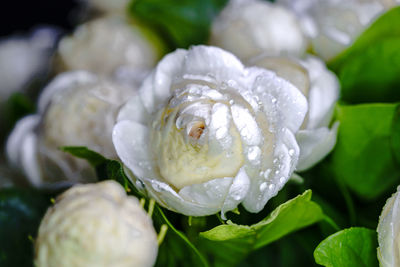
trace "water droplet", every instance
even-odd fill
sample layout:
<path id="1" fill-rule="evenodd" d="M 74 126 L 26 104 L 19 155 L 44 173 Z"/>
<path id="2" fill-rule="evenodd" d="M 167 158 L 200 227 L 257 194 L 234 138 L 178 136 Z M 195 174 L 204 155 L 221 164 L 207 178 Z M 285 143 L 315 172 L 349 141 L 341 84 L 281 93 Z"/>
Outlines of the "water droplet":
<path id="1" fill-rule="evenodd" d="M 265 182 L 264 182 L 260 184 L 260 191 L 264 191 L 267 187 L 267 183 Z"/>
<path id="2" fill-rule="evenodd" d="M 286 177 L 281 177 L 280 179 L 280 183 L 284 183 L 286 179 L 284 178 Z"/>
<path id="3" fill-rule="evenodd" d="M 269 176 L 272 170 L 271 169 L 267 169 L 264 174 L 264 178 L 267 179 L 268 179 Z"/>
<path id="4" fill-rule="evenodd" d="M 234 100 L 230 100 L 229 103 L 231 105 L 233 105 L 235 103 Z"/>
<path id="5" fill-rule="evenodd" d="M 288 152 L 290 156 L 293 156 L 295 152 L 294 149 L 290 149 Z"/>
<path id="6" fill-rule="evenodd" d="M 278 170 L 276 170 L 275 173 L 277 175 L 281 172 Z"/>
<path id="7" fill-rule="evenodd" d="M 270 189 L 268 190 L 272 190 L 276 187 L 275 186 L 274 184 L 270 184 L 268 188 Z"/>
<path id="8" fill-rule="evenodd" d="M 261 153 L 261 151 L 259 147 L 257 146 L 253 146 L 249 148 L 248 155 L 247 155 L 249 160 L 252 161 L 258 161 L 260 157 Z"/>
<path id="9" fill-rule="evenodd" d="M 274 96 L 271 100 L 271 101 L 274 105 L 277 101 L 277 100 Z"/>
<path id="10" fill-rule="evenodd" d="M 273 164 L 277 164 L 278 163 L 278 159 L 276 158 L 274 158 L 273 163 Z"/>

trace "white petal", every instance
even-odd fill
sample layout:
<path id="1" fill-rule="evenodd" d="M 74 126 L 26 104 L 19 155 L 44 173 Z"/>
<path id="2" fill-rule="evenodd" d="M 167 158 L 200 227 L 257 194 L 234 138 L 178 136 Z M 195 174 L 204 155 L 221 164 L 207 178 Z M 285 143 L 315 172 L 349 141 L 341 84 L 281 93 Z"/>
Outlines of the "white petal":
<path id="1" fill-rule="evenodd" d="M 400 218 L 400 199 L 399 195 L 400 187 L 398 187 L 396 193 L 394 194 L 387 200 L 385 205 L 379 218 L 379 223 L 377 229 L 379 246 L 378 249 L 378 257 L 381 267 L 391 267 L 399 265 L 400 261 L 398 254 L 399 248 L 398 236 L 400 228 L 400 224 L 398 223 Z"/>
<path id="2" fill-rule="evenodd" d="M 180 196 L 187 201 L 195 203 L 209 207 L 213 206 L 220 209 L 222 206 L 224 200 L 228 193 L 229 188 L 232 183 L 233 178 L 229 177 L 219 178 L 200 184 L 195 184 L 188 186 L 186 186 L 179 191 Z"/>
<path id="3" fill-rule="evenodd" d="M 29 179 L 31 184 L 37 187 L 40 187 L 42 182 L 42 176 L 43 176 L 40 165 L 38 157 L 38 147 L 37 149 L 38 142 L 36 134 L 30 131 L 25 137 L 21 144 L 23 149 L 21 156 L 21 163 L 24 173 Z"/>
<path id="4" fill-rule="evenodd" d="M 58 75 L 44 88 L 42 93 L 40 96 L 38 103 L 38 107 L 39 113 L 43 114 L 48 105 L 53 97 L 58 92 L 65 90 L 69 90 L 71 88 L 77 87 L 82 84 L 91 83 L 97 81 L 97 76 L 89 72 L 85 71 L 72 71 L 70 72 L 65 72 Z"/>
<path id="5" fill-rule="evenodd" d="M 184 67 L 185 73 L 192 74 L 208 76 L 212 76 L 218 81 L 227 81 L 230 79 L 234 79 L 243 74 L 244 66 L 237 57 L 230 53 L 217 47 L 198 45 L 200 46 L 194 46 L 189 50 L 186 58 Z"/>
<path id="6" fill-rule="evenodd" d="M 333 73 L 328 70 L 322 61 L 315 57 L 309 56 L 306 61 L 302 62 L 302 63 L 307 69 L 309 73 L 311 85 L 309 96 L 309 111 L 308 116 L 307 129 L 311 129 L 329 125 L 333 112 L 334 106 L 339 97 L 339 90 L 340 88 L 338 79 Z"/>
<path id="7" fill-rule="evenodd" d="M 259 96 L 261 101 L 262 101 L 268 117 L 277 121 L 271 121 L 272 124 L 279 124 L 287 128 L 293 132 L 296 132 L 302 124 L 308 107 L 307 101 L 305 97 L 297 88 L 287 81 L 275 75 L 275 73 L 265 70 L 264 75 L 260 75 L 256 80 L 253 86 L 255 93 Z"/>
<path id="8" fill-rule="evenodd" d="M 22 144 L 27 135 L 33 132 L 38 125 L 40 121 L 40 116 L 36 115 L 29 115 L 19 120 L 10 135 L 7 141 L 6 148 L 7 157 L 13 165 L 18 166 L 20 163 L 20 158 L 23 151 L 23 147 Z"/>
<path id="9" fill-rule="evenodd" d="M 336 122 L 331 129 L 324 127 L 312 130 L 301 130 L 296 133 L 296 138 L 298 142 L 300 149 L 300 155 L 298 164 L 295 171 L 304 171 L 311 167 L 321 160 L 332 150 L 336 143 L 339 122 Z"/>
<path id="10" fill-rule="evenodd" d="M 168 184 L 161 182 L 158 180 L 144 180 L 147 189 L 153 198 L 155 198 L 158 202 L 164 206 L 169 209 L 178 211 L 178 212 L 188 216 L 204 216 L 214 214 L 221 210 L 221 205 L 202 205 L 198 203 L 194 202 L 188 201 L 183 198 L 171 188 Z"/>
<path id="11" fill-rule="evenodd" d="M 278 193 L 281 188 L 286 184 L 290 177 L 298 160 L 299 150 L 295 137 L 288 129 L 282 129 L 279 135 L 276 136 L 277 139 L 275 145 L 274 155 L 275 159 L 272 168 L 263 172 L 257 173 L 252 176 L 248 175 L 251 180 L 250 188 L 243 202 L 243 205 L 248 211 L 256 213 L 262 210 L 267 202 Z"/>
<path id="12" fill-rule="evenodd" d="M 235 209 L 238 205 L 246 196 L 250 187 L 250 180 L 245 171 L 243 167 L 242 167 L 234 179 L 221 209 L 222 214 L 223 216 L 225 212 Z"/>
<path id="13" fill-rule="evenodd" d="M 112 139 L 117 153 L 122 162 L 137 176 L 141 178 L 153 178 L 157 177 L 153 169 L 153 161 L 150 155 L 149 140 L 149 129 L 145 126 L 136 122 L 126 120 L 117 123 L 113 129 Z"/>
<path id="14" fill-rule="evenodd" d="M 148 76 L 143 83 L 140 89 L 140 93 L 143 104 L 146 108 L 149 113 L 151 114 L 158 110 L 161 105 L 165 104 L 170 96 L 171 92 L 171 85 L 174 79 L 181 73 L 181 69 L 187 52 L 186 50 L 179 49 L 174 52 L 167 55 L 161 60 L 151 75 Z"/>
<path id="15" fill-rule="evenodd" d="M 117 121 L 130 120 L 145 125 L 148 123 L 149 117 L 150 116 L 145 108 L 141 99 L 139 95 L 138 94 L 134 96 L 121 108 L 117 117 Z"/>

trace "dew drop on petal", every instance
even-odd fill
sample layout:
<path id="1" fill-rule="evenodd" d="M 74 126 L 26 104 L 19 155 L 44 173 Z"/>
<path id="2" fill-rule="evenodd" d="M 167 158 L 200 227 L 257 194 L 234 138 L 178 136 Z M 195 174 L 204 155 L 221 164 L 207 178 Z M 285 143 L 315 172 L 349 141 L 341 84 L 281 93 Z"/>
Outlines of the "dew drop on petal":
<path id="1" fill-rule="evenodd" d="M 267 187 L 267 183 L 265 182 L 264 182 L 260 184 L 260 191 L 264 191 Z"/>
<path id="2" fill-rule="evenodd" d="M 274 184 L 270 184 L 268 187 L 270 191 L 271 190 L 272 191 L 275 187 L 275 185 Z"/>
<path id="3" fill-rule="evenodd" d="M 289 155 L 292 156 L 293 156 L 295 152 L 294 149 L 290 149 L 288 152 Z"/>
<path id="4" fill-rule="evenodd" d="M 268 179 L 269 176 L 272 170 L 271 169 L 267 169 L 264 173 L 264 178 L 267 179 Z"/>

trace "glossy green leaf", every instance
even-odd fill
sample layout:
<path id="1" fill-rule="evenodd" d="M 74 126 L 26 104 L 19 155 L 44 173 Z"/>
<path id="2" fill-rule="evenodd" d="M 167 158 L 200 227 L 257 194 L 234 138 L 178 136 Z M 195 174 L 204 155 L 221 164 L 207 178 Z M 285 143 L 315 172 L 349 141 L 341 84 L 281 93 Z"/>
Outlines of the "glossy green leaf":
<path id="1" fill-rule="evenodd" d="M 392 104 L 363 104 L 365 105 L 347 106 L 339 106 L 337 109 L 337 118 L 340 122 L 337 144 L 332 154 L 331 168 L 335 176 L 353 191 L 363 198 L 368 199 L 374 199 L 400 182 L 400 171 L 396 166 L 393 156 L 390 143 L 392 122 L 396 105 Z"/>
<path id="2" fill-rule="evenodd" d="M 269 216 L 258 223 L 250 226 L 237 225 L 230 222 L 228 224 L 218 226 L 208 231 L 199 234 L 205 240 L 207 246 L 213 249 L 220 248 L 216 251 L 215 265 L 219 265 L 230 264 L 241 260 L 251 251 L 267 245 L 290 233 L 317 222 L 323 220 L 325 217 L 320 207 L 315 202 L 311 201 L 311 189 L 293 199 L 286 202 L 273 211 Z"/>
<path id="3" fill-rule="evenodd" d="M 154 28 L 170 43 L 171 49 L 180 48 L 186 48 L 192 45 L 206 43 L 208 39 L 210 25 L 213 19 L 219 11 L 225 4 L 228 0 L 134 0 L 129 7 L 129 12 L 131 16 Z"/>
<path id="4" fill-rule="evenodd" d="M 91 165 L 95 167 L 107 161 L 107 159 L 105 158 L 100 154 L 96 152 L 92 151 L 85 147 L 75 147 L 72 146 L 68 147 L 61 147 L 60 149 L 65 152 L 69 153 L 74 156 L 80 158 L 87 160 Z"/>
<path id="5" fill-rule="evenodd" d="M 396 108 L 393 118 L 391 130 L 391 144 L 392 152 L 394 156 L 397 161 L 399 168 L 400 166 L 400 106 L 399 104 Z"/>
<path id="6" fill-rule="evenodd" d="M 377 239 L 376 231 L 365 228 L 357 227 L 345 229 L 330 236 L 321 242 L 315 250 L 314 255 L 315 261 L 319 264 L 328 267 L 373 267 L 378 266 L 377 255 L 376 257 Z"/>
<path id="7" fill-rule="evenodd" d="M 334 70 L 337 74 L 341 83 L 341 99 L 349 103 L 382 102 L 389 102 L 400 101 L 400 92 L 398 89 L 400 85 L 400 26 L 400 6 L 389 11 L 376 20 L 355 42 L 355 43 L 329 64 L 330 68 Z"/>

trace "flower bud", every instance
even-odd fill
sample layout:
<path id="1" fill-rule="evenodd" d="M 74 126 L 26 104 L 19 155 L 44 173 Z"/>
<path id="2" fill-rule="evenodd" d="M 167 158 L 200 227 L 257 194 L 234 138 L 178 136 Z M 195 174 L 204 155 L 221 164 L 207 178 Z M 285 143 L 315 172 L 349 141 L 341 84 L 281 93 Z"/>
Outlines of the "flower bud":
<path id="1" fill-rule="evenodd" d="M 63 38 L 60 43 L 58 54 L 62 67 L 67 70 L 86 70 L 100 74 L 112 74 L 121 66 L 128 67 L 137 70 L 147 70 L 153 67 L 156 63 L 159 51 L 155 43 L 149 40 L 143 30 L 137 26 L 128 24 L 125 18 L 114 16 L 112 17 L 106 17 L 91 21 L 78 27 L 72 36 Z"/>
<path id="2" fill-rule="evenodd" d="M 400 241 L 399 237 L 400 231 L 400 218 L 399 193 L 400 187 L 398 187 L 397 192 L 390 197 L 387 201 L 385 205 L 379 218 L 379 223 L 377 228 L 379 248 L 378 246 L 378 257 L 381 267 L 394 267 L 400 265 L 400 257 L 399 253 L 400 249 Z"/>
<path id="3" fill-rule="evenodd" d="M 233 53 L 241 59 L 246 60 L 263 53 L 270 55 L 276 55 L 287 54 L 300 56 L 306 51 L 307 42 L 299 26 L 295 15 L 289 10 L 283 7 L 265 1 L 255 0 L 246 1 L 240 0 L 232 0 L 227 5 L 213 23 L 212 28 L 210 44 L 218 46 Z"/>
<path id="4" fill-rule="evenodd" d="M 118 155 L 127 168 L 144 184 L 150 195 L 162 205 L 186 215 L 201 216 L 235 209 L 241 202 L 250 212 L 259 212 L 269 199 L 277 194 L 290 177 L 297 163 L 299 150 L 295 135 L 302 123 L 307 110 L 307 103 L 305 98 L 297 88 L 274 73 L 260 68 L 247 68 L 232 54 L 216 47 L 196 46 L 188 50 L 178 50 L 164 57 L 153 72 L 144 81 L 138 93 L 124 105 L 118 116 L 118 122 L 113 129 L 113 141 Z"/>
<path id="5" fill-rule="evenodd" d="M 58 149 L 64 146 L 85 146 L 109 158 L 116 158 L 117 156 L 111 141 L 112 128 L 115 122 L 117 113 L 120 107 L 134 93 L 132 89 L 83 71 L 78 71 L 60 74 L 44 89 L 39 100 L 39 113 L 24 118 L 19 121 L 8 140 L 7 147 L 8 156 L 12 163 L 22 169 L 33 185 L 42 186 L 63 181 L 68 183 L 96 181 L 96 177 L 92 169 L 85 160 L 78 159 Z"/>
<path id="6" fill-rule="evenodd" d="M 57 198 L 55 204 L 46 213 L 40 225 L 37 239 L 35 243 L 35 265 L 41 267 L 63 266 L 70 267 L 129 266 L 145 267 L 154 265 L 158 252 L 157 236 L 152 224 L 151 218 L 145 212 L 137 199 L 131 196 L 127 196 L 123 188 L 114 181 L 107 181 L 96 184 L 80 185 L 72 187 Z"/>

